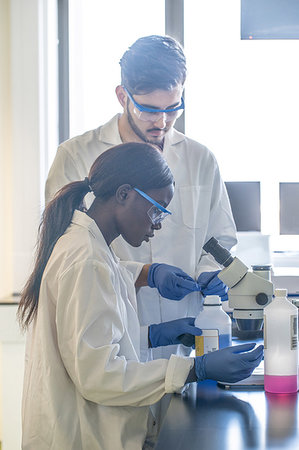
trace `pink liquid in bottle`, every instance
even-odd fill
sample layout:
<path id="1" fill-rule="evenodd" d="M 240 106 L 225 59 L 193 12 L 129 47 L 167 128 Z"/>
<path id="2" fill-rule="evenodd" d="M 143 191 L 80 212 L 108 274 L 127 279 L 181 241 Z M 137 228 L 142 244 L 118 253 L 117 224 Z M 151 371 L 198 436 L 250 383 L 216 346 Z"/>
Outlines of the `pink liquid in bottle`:
<path id="1" fill-rule="evenodd" d="M 264 378 L 264 385 L 265 391 L 272 393 L 292 393 L 297 392 L 298 388 L 298 378 L 296 375 L 284 376 L 280 376 L 266 375 L 265 373 Z"/>

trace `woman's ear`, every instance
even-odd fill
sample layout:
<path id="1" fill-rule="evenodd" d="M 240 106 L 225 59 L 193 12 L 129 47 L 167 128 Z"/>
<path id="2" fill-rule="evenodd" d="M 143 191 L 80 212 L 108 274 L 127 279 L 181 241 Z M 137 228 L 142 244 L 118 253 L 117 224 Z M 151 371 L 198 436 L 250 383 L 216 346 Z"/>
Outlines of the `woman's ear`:
<path id="1" fill-rule="evenodd" d="M 116 192 L 115 197 L 117 202 L 121 204 L 124 204 L 128 199 L 130 197 L 133 190 L 131 186 L 132 185 L 126 184 L 119 186 Z"/>

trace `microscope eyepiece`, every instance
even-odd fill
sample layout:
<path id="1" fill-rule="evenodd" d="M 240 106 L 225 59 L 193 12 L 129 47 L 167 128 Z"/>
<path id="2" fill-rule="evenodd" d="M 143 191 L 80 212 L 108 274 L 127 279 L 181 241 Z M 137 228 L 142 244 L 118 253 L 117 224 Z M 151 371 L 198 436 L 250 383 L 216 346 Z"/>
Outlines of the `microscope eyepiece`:
<path id="1" fill-rule="evenodd" d="M 230 265 L 232 263 L 233 259 L 232 255 L 231 254 L 227 249 L 220 245 L 217 239 L 213 237 L 208 241 L 207 241 L 203 248 L 206 252 L 211 254 L 215 259 L 218 263 L 226 267 Z"/>

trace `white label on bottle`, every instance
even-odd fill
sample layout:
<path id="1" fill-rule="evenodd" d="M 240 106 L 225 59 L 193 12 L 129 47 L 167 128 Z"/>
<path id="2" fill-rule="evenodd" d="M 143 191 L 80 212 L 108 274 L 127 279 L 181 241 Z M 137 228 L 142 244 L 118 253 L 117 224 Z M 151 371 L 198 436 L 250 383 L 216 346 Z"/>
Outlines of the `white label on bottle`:
<path id="1" fill-rule="evenodd" d="M 290 322 L 291 334 L 291 350 L 296 350 L 298 347 L 298 316 L 296 315 L 294 315 L 290 317 L 291 323 Z"/>
<path id="2" fill-rule="evenodd" d="M 206 330 L 202 329 L 202 335 L 200 336 L 196 336 L 195 338 L 195 342 L 196 356 L 201 356 L 204 354 L 215 351 L 219 349 L 219 330 L 217 329 L 210 330 Z"/>

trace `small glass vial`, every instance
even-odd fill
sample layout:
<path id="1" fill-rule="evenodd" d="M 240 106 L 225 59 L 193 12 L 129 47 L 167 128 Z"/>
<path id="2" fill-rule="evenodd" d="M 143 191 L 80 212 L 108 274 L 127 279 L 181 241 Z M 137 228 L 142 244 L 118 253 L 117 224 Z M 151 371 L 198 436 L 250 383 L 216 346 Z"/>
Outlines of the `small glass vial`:
<path id="1" fill-rule="evenodd" d="M 287 298 L 287 289 L 276 289 L 274 295 L 273 301 L 264 308 L 264 383 L 265 391 L 272 393 L 292 393 L 298 391 L 298 309 Z"/>
<path id="2" fill-rule="evenodd" d="M 195 336 L 195 350 L 196 356 L 200 356 L 206 353 L 212 352 L 231 345 L 232 329 L 231 319 L 227 313 L 222 308 L 222 303 L 220 297 L 216 295 L 209 296 L 206 296 L 204 302 L 202 311 L 198 315 L 195 320 L 195 326 L 201 328 L 203 332 L 201 336 Z"/>

